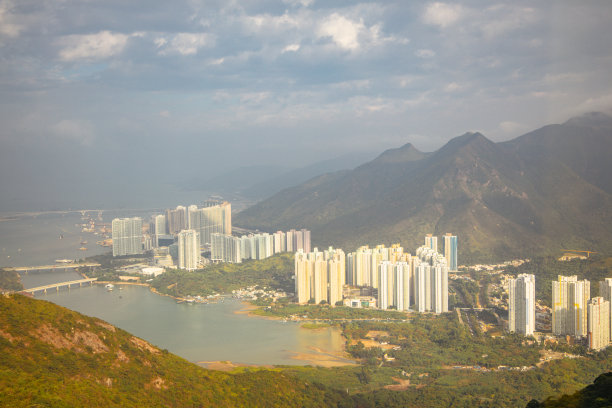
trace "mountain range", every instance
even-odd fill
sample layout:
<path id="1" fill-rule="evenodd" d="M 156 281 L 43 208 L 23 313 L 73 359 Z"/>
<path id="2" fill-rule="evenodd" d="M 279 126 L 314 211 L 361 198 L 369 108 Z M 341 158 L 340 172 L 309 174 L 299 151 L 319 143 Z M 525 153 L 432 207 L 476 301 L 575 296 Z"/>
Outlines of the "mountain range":
<path id="1" fill-rule="evenodd" d="M 236 215 L 235 222 L 238 226 L 270 230 L 306 227 L 312 230 L 313 243 L 320 246 L 334 245 L 350 251 L 361 245 L 398 242 L 411 249 L 421 244 L 425 233 L 441 235 L 449 231 L 458 236 L 460 263 L 468 261 L 485 261 L 547 253 L 559 253 L 562 249 L 604 251 L 612 248 L 612 118 L 602 113 L 589 113 L 560 124 L 548 125 L 506 142 L 495 143 L 479 133 L 467 133 L 451 140 L 436 152 L 422 153 L 409 143 L 399 148 L 388 150 L 373 160 L 354 169 L 324 174 L 297 186 L 285 189 Z"/>

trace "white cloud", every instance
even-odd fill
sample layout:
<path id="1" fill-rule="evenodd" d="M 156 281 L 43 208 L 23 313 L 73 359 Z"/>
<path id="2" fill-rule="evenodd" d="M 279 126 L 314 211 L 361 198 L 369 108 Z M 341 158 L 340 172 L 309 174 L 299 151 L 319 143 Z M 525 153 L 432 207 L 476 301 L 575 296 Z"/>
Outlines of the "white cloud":
<path id="1" fill-rule="evenodd" d="M 83 59 L 101 59 L 110 57 L 118 54 L 122 52 L 127 42 L 129 36 L 124 34 L 107 31 L 102 31 L 96 34 L 78 35 L 71 35 L 63 37 L 59 40 L 59 44 L 63 46 L 59 54 L 61 59 L 69 61 Z"/>
<path id="2" fill-rule="evenodd" d="M 450 93 L 459 91 L 463 89 L 465 87 L 455 82 L 450 82 L 452 83 L 447 84 L 444 88 L 445 91 Z"/>
<path id="3" fill-rule="evenodd" d="M 15 22 L 14 14 L 12 12 L 12 2 L 6 1 L 0 4 L 0 36 L 4 36 L 12 38 L 17 37 L 23 29 L 23 26 Z"/>
<path id="4" fill-rule="evenodd" d="M 85 146 L 89 146 L 93 143 L 95 136 L 92 126 L 89 122 L 76 120 L 61 120 L 61 121 L 51 126 L 51 131 L 56 137 L 81 144 Z"/>
<path id="5" fill-rule="evenodd" d="M 314 0 L 283 0 L 283 3 L 290 5 L 294 7 L 300 6 L 304 7 L 308 7 L 313 4 L 314 4 Z"/>
<path id="6" fill-rule="evenodd" d="M 161 37 L 154 39 L 154 44 L 158 47 L 156 48 L 160 48 L 164 46 L 168 43 L 168 40 L 165 38 Z"/>
<path id="7" fill-rule="evenodd" d="M 173 36 L 171 40 L 169 41 L 164 38 L 159 38 L 155 40 L 155 43 L 158 48 L 161 48 L 160 55 L 165 55 L 177 53 L 183 55 L 196 55 L 200 49 L 206 46 L 210 46 L 214 43 L 214 39 L 211 35 L 204 33 L 178 33 Z"/>
<path id="8" fill-rule="evenodd" d="M 436 54 L 433 50 L 425 49 L 420 49 L 415 52 L 415 55 L 420 58 L 426 59 L 434 57 Z"/>
<path id="9" fill-rule="evenodd" d="M 297 52 L 300 48 L 300 44 L 290 44 L 285 47 L 282 52 L 284 53 L 289 52 Z"/>
<path id="10" fill-rule="evenodd" d="M 319 27 L 318 32 L 318 37 L 330 37 L 335 44 L 344 49 L 349 50 L 357 50 L 360 46 L 359 37 L 361 32 L 367 31 L 367 30 L 362 20 L 358 22 L 350 20 L 343 16 L 333 12 Z"/>
<path id="11" fill-rule="evenodd" d="M 457 4 L 450 4 L 438 2 L 427 4 L 422 17 L 424 22 L 431 25 L 436 25 L 442 28 L 445 28 L 457 22 L 463 15 L 463 8 Z"/>

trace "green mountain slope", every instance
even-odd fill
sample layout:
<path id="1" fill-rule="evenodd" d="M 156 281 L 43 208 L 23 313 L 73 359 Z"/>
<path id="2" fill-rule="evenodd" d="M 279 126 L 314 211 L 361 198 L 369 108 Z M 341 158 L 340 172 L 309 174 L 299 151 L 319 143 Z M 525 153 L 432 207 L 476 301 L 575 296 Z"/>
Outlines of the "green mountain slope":
<path id="1" fill-rule="evenodd" d="M 595 379 L 594 383 L 571 395 L 565 395 L 559 398 L 549 398 L 540 403 L 535 400 L 531 401 L 526 408 L 579 408 L 602 407 L 612 407 L 612 371 L 601 375 Z"/>
<path id="2" fill-rule="evenodd" d="M 344 396 L 315 385 L 310 385 L 275 371 L 259 370 L 235 374 L 206 370 L 175 356 L 98 319 L 85 316 L 45 301 L 16 295 L 0 297 L 0 407 L 50 406 L 57 407 L 201 407 L 240 407 L 244 406 L 273 407 L 337 406 Z"/>
<path id="3" fill-rule="evenodd" d="M 241 226 L 270 230 L 302 227 L 311 228 L 316 245 L 335 245 L 351 251 L 358 245 L 400 242 L 409 248 L 421 244 L 423 234 L 453 232 L 460 237 L 460 262 L 497 259 L 512 256 L 526 256 L 563 249 L 612 249 L 612 161 L 606 159 L 612 151 L 612 118 L 599 114 L 573 119 L 562 125 L 551 125 L 506 143 L 495 143 L 478 133 L 468 133 L 452 140 L 436 152 L 429 154 L 420 153 L 410 145 L 388 151 L 374 160 L 348 172 L 328 174 L 282 192 L 238 214 L 234 221 Z"/>

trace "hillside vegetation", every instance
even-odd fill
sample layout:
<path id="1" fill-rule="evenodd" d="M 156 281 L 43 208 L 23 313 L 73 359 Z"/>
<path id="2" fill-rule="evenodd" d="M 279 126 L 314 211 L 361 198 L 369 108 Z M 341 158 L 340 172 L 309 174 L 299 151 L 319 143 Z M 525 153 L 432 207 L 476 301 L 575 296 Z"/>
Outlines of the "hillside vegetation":
<path id="1" fill-rule="evenodd" d="M 36 300 L 20 295 L 0 296 L 0 406 L 17 407 L 49 406 L 56 407 L 244 407 L 305 407 L 338 406 L 344 398 L 341 393 L 330 391 L 319 385 L 306 383 L 278 372 L 266 370 L 254 370 L 233 374 L 207 370 L 181 359 L 99 319 L 88 317 L 42 300 Z"/>
<path id="2" fill-rule="evenodd" d="M 206 266 L 205 268 L 193 271 L 179 270 L 170 270 L 152 280 L 151 284 L 158 292 L 177 297 L 190 296 L 206 296 L 215 293 L 229 293 L 233 290 L 257 285 L 287 292 L 294 292 L 294 282 L 292 278 L 294 271 L 294 255 L 290 253 L 283 253 L 261 260 L 248 260 L 238 264 L 223 263 Z"/>

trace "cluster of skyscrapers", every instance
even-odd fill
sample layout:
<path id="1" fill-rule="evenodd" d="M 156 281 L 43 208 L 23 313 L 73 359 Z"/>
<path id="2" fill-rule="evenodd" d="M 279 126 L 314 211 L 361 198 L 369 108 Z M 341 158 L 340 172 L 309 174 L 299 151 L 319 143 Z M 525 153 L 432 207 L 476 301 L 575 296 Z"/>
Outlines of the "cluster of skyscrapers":
<path id="1" fill-rule="evenodd" d="M 563 276 L 559 275 L 557 280 L 552 282 L 552 331 L 554 335 L 560 336 L 567 335 L 577 338 L 587 338 L 589 348 L 597 350 L 607 347 L 612 337 L 612 311 L 611 307 L 612 295 L 612 279 L 608 278 L 600 283 L 600 297 L 590 298 L 590 282 L 586 280 L 578 280 L 577 276 Z M 509 330 L 527 335 L 533 335 L 535 328 L 535 276 L 530 274 L 523 274 L 509 281 Z"/>
<path id="2" fill-rule="evenodd" d="M 299 303 L 307 303 L 313 301 L 317 304 L 324 302 L 333 305 L 342 300 L 342 292 L 345 281 L 345 268 L 346 264 L 344 252 L 340 249 L 335 249 L 331 247 L 329 249 L 320 253 L 316 247 L 313 252 L 306 252 L 300 249 L 295 253 L 295 292 Z"/>
<path id="3" fill-rule="evenodd" d="M 190 270 L 196 269 L 200 266 L 202 247 L 210 246 L 213 234 L 224 234 L 231 235 L 232 230 L 231 213 L 231 204 L 227 202 L 222 203 L 209 201 L 201 208 L 193 204 L 188 207 L 178 206 L 174 209 L 167 209 L 164 214 L 153 215 L 149 224 L 148 233 L 143 233 L 143 222 L 141 218 L 116 218 L 112 222 L 113 256 L 141 254 L 146 250 L 162 247 L 170 247 L 169 252 L 174 252 L 179 268 Z"/>
<path id="4" fill-rule="evenodd" d="M 210 245 L 213 233 L 218 233 L 231 235 L 232 231 L 231 204 L 229 202 L 217 203 L 208 200 L 204 207 L 200 208 L 196 205 L 184 206 L 178 206 L 174 209 L 167 209 L 164 214 L 153 216 L 149 230 L 153 237 L 153 246 L 162 246 L 160 241 L 169 235 L 174 236 L 184 230 L 194 230 L 199 234 L 201 245 Z"/>
<path id="5" fill-rule="evenodd" d="M 451 234 L 446 234 L 444 242 L 448 257 L 437 252 L 438 238 L 429 234 L 425 239 L 425 245 L 418 248 L 415 256 L 408 253 L 398 244 L 387 247 L 380 245 L 373 248 L 364 245 L 346 256 L 346 263 L 341 267 L 342 275 L 337 278 L 338 262 L 345 257 L 341 250 L 331 248 L 323 253 L 316 250 L 310 253 L 302 251 L 296 253 L 295 264 L 296 293 L 299 304 L 313 301 L 319 304 L 321 299 L 333 305 L 341 299 L 341 292 L 343 285 L 358 287 L 367 287 L 377 290 L 378 307 L 382 309 L 413 310 L 424 312 L 444 313 L 448 311 L 448 259 L 452 259 L 456 269 L 457 255 L 457 238 Z M 327 299 L 321 294 L 328 293 Z"/>
<path id="6" fill-rule="evenodd" d="M 211 251 L 211 261 L 239 263 L 243 260 L 253 259 L 260 260 L 282 252 L 294 252 L 300 250 L 310 253 L 311 243 L 311 231 L 304 229 L 297 231 L 293 229 L 286 232 L 278 231 L 272 234 L 267 233 L 251 234 L 240 237 L 235 237 L 222 234 L 212 234 Z"/>

